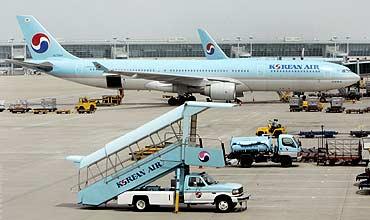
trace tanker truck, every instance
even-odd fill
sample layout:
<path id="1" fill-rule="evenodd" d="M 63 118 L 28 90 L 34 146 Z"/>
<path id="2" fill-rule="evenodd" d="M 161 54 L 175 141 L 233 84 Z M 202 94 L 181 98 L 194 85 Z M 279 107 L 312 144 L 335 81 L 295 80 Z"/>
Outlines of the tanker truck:
<path id="1" fill-rule="evenodd" d="M 301 157 L 301 145 L 300 141 L 295 139 L 293 135 L 286 134 L 282 134 L 275 140 L 269 136 L 262 136 L 240 137 L 232 137 L 230 144 L 230 152 L 227 158 L 230 160 L 237 160 L 237 164 L 238 164 L 242 167 L 251 167 L 253 163 L 266 162 L 271 161 L 277 163 L 281 163 L 281 167 L 290 167 L 293 161 L 298 161 Z"/>

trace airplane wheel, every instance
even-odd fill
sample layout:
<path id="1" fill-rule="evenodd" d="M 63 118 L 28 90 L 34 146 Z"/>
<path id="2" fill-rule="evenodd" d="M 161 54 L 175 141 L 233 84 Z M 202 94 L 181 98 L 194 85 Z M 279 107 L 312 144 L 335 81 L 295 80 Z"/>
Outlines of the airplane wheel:
<path id="1" fill-rule="evenodd" d="M 171 107 L 172 106 L 178 105 L 178 100 L 174 97 L 172 97 L 168 99 L 168 103 Z"/>
<path id="2" fill-rule="evenodd" d="M 242 101 L 240 99 L 236 98 L 235 99 L 235 103 L 240 104 L 238 105 L 242 104 Z"/>
<path id="3" fill-rule="evenodd" d="M 178 99 L 178 104 L 180 105 L 184 104 L 187 100 L 184 96 L 180 96 L 176 99 Z"/>
<path id="4" fill-rule="evenodd" d="M 187 101 L 196 101 L 196 97 L 194 96 L 189 96 L 187 99 Z"/>

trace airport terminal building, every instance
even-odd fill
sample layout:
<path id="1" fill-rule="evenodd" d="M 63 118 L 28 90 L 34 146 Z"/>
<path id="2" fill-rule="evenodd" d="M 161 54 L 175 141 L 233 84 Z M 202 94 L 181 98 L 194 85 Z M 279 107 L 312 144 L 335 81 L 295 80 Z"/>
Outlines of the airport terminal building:
<path id="1" fill-rule="evenodd" d="M 204 57 L 200 42 L 191 42 L 181 38 L 179 39 L 155 40 L 130 40 L 80 41 L 62 41 L 61 44 L 66 50 L 80 58 L 111 58 L 115 59 L 138 58 L 190 58 L 199 58 Z M 324 42 L 305 42 L 297 40 L 285 40 L 278 42 L 245 42 L 241 41 L 227 42 L 223 42 L 219 44 L 229 57 L 296 57 L 300 57 L 303 49 L 305 57 L 318 57 L 331 58 L 336 57 L 338 58 L 346 56 L 347 52 L 351 57 L 360 57 L 360 59 L 365 59 L 370 58 L 370 42 L 334 42 L 330 41 Z M 24 44 L 13 40 L 6 42 L 0 42 L 0 70 L 4 73 L 11 72 L 9 64 L 1 63 L 4 59 L 8 59 L 12 58 L 20 60 L 24 60 L 25 57 L 30 58 L 29 53 Z M 366 66 L 361 72 L 370 73 Z"/>

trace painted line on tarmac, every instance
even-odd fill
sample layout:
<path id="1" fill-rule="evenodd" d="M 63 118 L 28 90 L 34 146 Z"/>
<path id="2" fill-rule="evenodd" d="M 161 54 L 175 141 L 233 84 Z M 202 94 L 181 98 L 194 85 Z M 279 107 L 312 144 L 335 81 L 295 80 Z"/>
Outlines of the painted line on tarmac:
<path id="1" fill-rule="evenodd" d="M 348 173 L 342 173 L 326 174 L 314 173 L 310 174 L 306 173 L 260 173 L 242 174 L 214 174 L 213 172 L 212 176 L 299 176 L 297 175 L 302 176 L 339 176 L 348 175 Z M 356 175 L 358 174 L 354 174 L 352 175 Z M 281 181 L 280 179 L 279 181 Z"/>
<path id="2" fill-rule="evenodd" d="M 55 123 L 61 122 L 63 121 L 67 121 L 75 119 L 78 119 L 83 117 L 83 115 L 77 115 L 77 116 L 60 119 L 56 120 L 52 120 L 36 124 L 28 125 L 27 125 L 23 127 L 16 127 L 11 129 L 14 130 L 20 130 L 30 128 L 36 127 L 40 127 L 45 125 L 49 125 Z"/>
<path id="3" fill-rule="evenodd" d="M 51 152 L 44 152 L 34 151 L 30 152 L 20 151 L 7 151 L 1 152 L 0 150 L 0 154 L 6 155 L 7 154 L 18 154 L 35 155 L 50 155 L 59 154 L 63 154 L 65 153 L 61 151 Z"/>
<path id="4" fill-rule="evenodd" d="M 303 205 L 301 206 L 294 206 L 290 205 L 287 207 L 288 206 L 281 204 L 283 205 L 254 205 L 248 204 L 248 209 L 251 208 L 276 208 L 280 209 L 284 208 L 288 209 L 297 208 L 299 207 L 300 208 L 306 209 L 304 208 L 311 210 L 312 208 L 312 206 Z M 344 206 L 345 209 L 369 209 L 369 207 L 367 206 Z M 324 209 L 331 208 L 335 209 L 339 207 L 335 206 L 322 206 L 320 205 L 319 209 Z M 316 206 L 315 209 L 317 208 Z"/>
<path id="5" fill-rule="evenodd" d="M 326 191 L 331 190 L 338 190 L 347 189 L 347 187 L 329 187 L 329 185 L 326 189 L 326 187 L 301 187 L 297 188 L 287 187 L 280 187 L 280 186 L 278 187 L 279 191 L 282 190 L 322 190 Z M 252 184 L 249 184 L 248 191 L 255 190 L 253 191 L 264 190 L 272 190 L 276 191 L 277 188 L 275 187 L 264 187 L 261 183 L 259 188 L 249 186 Z M 345 181 L 340 181 L 343 182 L 347 182 Z"/>
<path id="6" fill-rule="evenodd" d="M 280 195 L 276 196 L 268 195 L 257 195 L 253 196 L 252 194 L 253 198 L 266 199 L 325 199 L 323 200 L 330 199 L 345 199 L 343 198 L 352 199 L 359 199 L 366 200 L 370 199 L 366 196 L 332 196 L 328 195 L 322 196 L 301 196 L 303 195 L 297 196 L 288 196 Z"/>
<path id="7" fill-rule="evenodd" d="M 76 177 L 76 175 L 73 175 L 60 179 L 55 180 L 57 181 L 53 181 L 48 183 L 29 190 L 25 192 L 15 195 L 14 196 L 3 201 L 4 204 L 6 204 L 19 199 L 25 199 L 25 196 L 29 196 L 34 193 L 49 189 L 56 186 L 58 184 L 74 178 Z"/>
<path id="8" fill-rule="evenodd" d="M 2 186 L 4 178 L 3 177 L 3 173 L 4 173 L 2 169 L 2 165 L 0 163 L 0 220 L 4 219 L 2 218 L 3 212 L 3 184 Z"/>
<path id="9" fill-rule="evenodd" d="M 297 183 L 323 183 L 321 184 L 330 183 L 346 183 L 349 181 L 344 180 L 320 180 L 322 179 L 314 180 L 303 180 L 305 179 L 299 180 L 289 180 L 283 181 L 279 179 L 280 180 L 272 179 L 261 179 L 261 177 L 258 177 L 258 180 L 253 179 L 249 180 L 253 182 L 257 181 L 266 182 L 266 181 L 276 183 L 284 183 L 288 182 Z M 239 178 L 216 178 L 219 180 L 223 181 L 238 180 L 242 180 Z M 355 174 L 353 177 L 354 180 L 355 176 Z M 352 180 L 350 181 L 351 183 L 352 181 Z M 211 175 L 214 176 L 216 175 Z M 258 184 L 260 183 L 255 183 Z"/>
<path id="10" fill-rule="evenodd" d="M 73 98 L 77 98 L 80 96 L 73 94 L 67 95 L 63 94 L 65 95 L 50 96 L 38 97 L 27 99 L 28 101 L 32 100 L 32 101 L 44 99 L 55 98 L 62 98 L 66 99 Z M 102 92 L 89 92 L 87 93 L 83 93 L 86 95 L 90 95 L 88 96 L 95 94 L 99 94 Z"/>

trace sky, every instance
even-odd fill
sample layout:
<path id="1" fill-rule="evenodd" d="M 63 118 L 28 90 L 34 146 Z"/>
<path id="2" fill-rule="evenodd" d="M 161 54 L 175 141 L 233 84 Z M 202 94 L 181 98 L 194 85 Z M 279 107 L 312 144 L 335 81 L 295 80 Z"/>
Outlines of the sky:
<path id="1" fill-rule="evenodd" d="M 110 40 L 114 37 L 121 39 L 128 37 L 134 39 L 164 39 L 176 37 L 184 37 L 189 40 L 198 40 L 196 29 L 200 27 L 205 29 L 217 40 L 230 40 L 240 36 L 243 41 L 248 41 L 249 36 L 253 36 L 254 41 L 274 41 L 288 37 L 301 37 L 307 41 L 315 40 L 327 41 L 335 35 L 339 41 L 344 41 L 348 35 L 354 41 L 370 40 L 370 10 L 370 1 L 364 0 L 354 0 L 350 1 L 338 0 L 204 0 L 100 0 L 13 0 L 1 4 L 0 23 L 0 41 L 5 41 L 11 38 L 19 40 L 23 38 L 16 22 L 15 16 L 19 14 L 33 15 L 57 38 L 67 40 Z"/>

